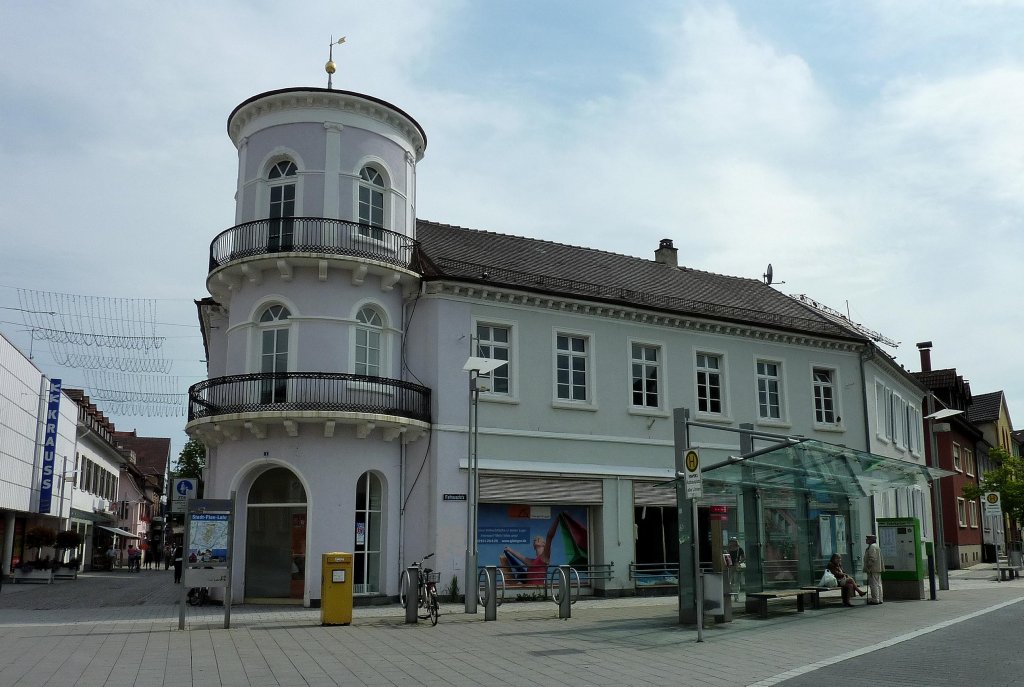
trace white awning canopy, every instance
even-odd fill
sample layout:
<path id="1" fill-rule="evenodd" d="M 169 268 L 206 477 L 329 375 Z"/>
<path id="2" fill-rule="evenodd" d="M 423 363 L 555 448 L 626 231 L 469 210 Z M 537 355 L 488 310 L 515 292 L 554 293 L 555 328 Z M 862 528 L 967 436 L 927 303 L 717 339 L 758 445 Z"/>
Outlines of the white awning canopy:
<path id="1" fill-rule="evenodd" d="M 106 530 L 122 537 L 138 539 L 141 537 L 128 531 L 122 529 L 100 525 L 98 525 L 99 528 Z"/>

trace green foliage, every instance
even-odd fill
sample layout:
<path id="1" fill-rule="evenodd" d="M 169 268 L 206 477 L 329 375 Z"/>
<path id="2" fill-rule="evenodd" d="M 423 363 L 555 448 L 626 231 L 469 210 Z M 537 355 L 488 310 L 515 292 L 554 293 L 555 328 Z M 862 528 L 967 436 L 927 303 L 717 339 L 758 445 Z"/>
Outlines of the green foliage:
<path id="1" fill-rule="evenodd" d="M 27 529 L 25 533 L 24 543 L 27 548 L 36 549 L 36 558 L 38 559 L 40 555 L 42 547 L 54 546 L 56 540 L 57 534 L 56 530 L 42 525 L 37 525 Z"/>
<path id="2" fill-rule="evenodd" d="M 206 464 L 206 451 L 202 443 L 195 439 L 190 439 L 183 448 L 178 457 L 173 471 L 180 477 L 186 477 L 199 480 L 202 476 L 202 472 Z"/>
<path id="3" fill-rule="evenodd" d="M 460 599 L 460 590 L 457 576 L 453 575 L 451 581 L 445 591 L 446 591 L 447 600 L 452 603 L 457 603 Z"/>
<path id="4" fill-rule="evenodd" d="M 67 530 L 56 533 L 55 543 L 58 549 L 75 549 L 81 544 L 82 538 L 79 532 L 72 530 Z"/>
<path id="5" fill-rule="evenodd" d="M 996 467 L 983 475 L 980 485 L 966 484 L 961 491 L 966 499 L 975 499 L 981 497 L 984 492 L 994 491 L 999 493 L 1003 512 L 1011 516 L 1018 522 L 1024 521 L 1024 459 L 1012 455 L 1001 448 L 991 448 L 988 455 L 990 459 Z"/>

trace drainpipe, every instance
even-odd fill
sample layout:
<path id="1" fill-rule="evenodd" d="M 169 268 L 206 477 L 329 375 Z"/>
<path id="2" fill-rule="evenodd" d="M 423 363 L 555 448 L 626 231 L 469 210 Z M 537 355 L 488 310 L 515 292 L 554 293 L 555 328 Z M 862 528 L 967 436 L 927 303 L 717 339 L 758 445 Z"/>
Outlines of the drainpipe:
<path id="1" fill-rule="evenodd" d="M 859 355 L 859 361 L 863 392 L 862 398 L 864 417 L 865 444 L 866 450 L 870 453 L 872 448 L 869 418 L 868 388 L 865 362 L 874 359 L 875 355 L 874 345 L 869 342 Z M 876 514 L 875 497 L 872 493 L 870 497 L 870 512 L 871 532 L 875 531 Z"/>

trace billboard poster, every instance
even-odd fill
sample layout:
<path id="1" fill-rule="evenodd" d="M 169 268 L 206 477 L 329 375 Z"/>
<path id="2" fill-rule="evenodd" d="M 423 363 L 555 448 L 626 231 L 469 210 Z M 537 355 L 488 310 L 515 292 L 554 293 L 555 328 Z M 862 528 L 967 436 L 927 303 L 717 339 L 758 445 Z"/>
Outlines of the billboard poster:
<path id="1" fill-rule="evenodd" d="M 549 567 L 567 564 L 580 569 L 581 577 L 585 577 L 585 567 L 589 564 L 588 509 L 584 506 L 501 504 L 481 504 L 478 508 L 478 548 L 480 565 L 497 565 L 503 571 L 507 586 L 523 586 L 544 585 Z"/>
<path id="2" fill-rule="evenodd" d="M 189 564 L 214 562 L 225 563 L 228 557 L 228 547 L 229 513 L 209 513 L 191 512 L 189 516 L 188 550 L 186 556 Z"/>

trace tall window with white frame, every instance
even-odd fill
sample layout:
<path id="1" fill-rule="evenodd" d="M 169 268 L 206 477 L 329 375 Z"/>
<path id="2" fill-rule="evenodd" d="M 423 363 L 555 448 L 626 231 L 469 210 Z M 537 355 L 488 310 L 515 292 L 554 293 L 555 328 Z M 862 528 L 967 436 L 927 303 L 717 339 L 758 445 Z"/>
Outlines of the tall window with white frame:
<path id="1" fill-rule="evenodd" d="M 358 324 L 356 328 L 355 357 L 354 373 L 358 374 L 377 377 L 381 376 L 381 334 L 383 327 L 383 321 L 380 314 L 374 307 L 364 306 L 358 312 L 356 318 Z"/>
<path id="2" fill-rule="evenodd" d="M 814 368 L 812 372 L 813 380 L 813 391 L 815 411 L 815 422 L 819 424 L 836 424 L 838 420 L 835 406 L 834 371 L 826 368 Z"/>
<path id="3" fill-rule="evenodd" d="M 490 324 L 478 323 L 476 328 L 477 338 L 477 355 L 490 359 L 504 361 L 506 364 L 488 373 L 478 375 L 480 382 L 479 389 L 485 385 L 489 387 L 489 393 L 503 395 L 511 395 L 511 327 Z"/>
<path id="4" fill-rule="evenodd" d="M 588 341 L 586 337 L 561 333 L 556 335 L 556 398 L 563 401 L 582 402 L 588 402 Z"/>
<path id="5" fill-rule="evenodd" d="M 358 221 L 364 225 L 369 225 L 369 227 L 360 227 L 359 231 L 362 235 L 378 240 L 383 240 L 384 214 L 384 195 L 386 188 L 384 178 L 378 170 L 369 166 L 361 168 L 358 189 Z"/>
<path id="6" fill-rule="evenodd" d="M 721 356 L 707 353 L 696 353 L 697 394 L 697 412 L 712 414 L 724 414 L 724 406 L 722 398 L 723 387 L 722 382 L 722 363 Z"/>
<path id="7" fill-rule="evenodd" d="M 291 251 L 293 246 L 294 222 L 296 198 L 296 185 L 297 167 L 293 162 L 287 160 L 276 163 L 270 170 L 268 175 L 269 193 L 269 225 L 267 250 L 270 252 Z"/>
<path id="8" fill-rule="evenodd" d="M 353 592 L 358 593 L 371 593 L 379 591 L 381 544 L 382 497 L 383 490 L 380 479 L 374 473 L 366 472 L 358 478 L 356 488 L 356 518 L 355 522 L 354 575 Z"/>
<path id="9" fill-rule="evenodd" d="M 263 375 L 260 390 L 262 404 L 286 402 L 287 398 L 287 381 L 283 373 L 287 373 L 289 338 L 288 320 L 290 316 L 288 309 L 281 305 L 272 305 L 264 310 L 260 317 L 261 356 L 260 361 L 260 370 Z"/>
<path id="10" fill-rule="evenodd" d="M 661 408 L 661 396 L 659 387 L 660 373 L 660 352 L 658 346 L 633 342 L 631 346 L 631 405 L 637 408 L 656 409 Z"/>
<path id="11" fill-rule="evenodd" d="M 959 444 L 953 442 L 952 447 L 952 462 L 954 470 L 958 472 L 962 472 L 961 453 L 961 448 Z"/>
<path id="12" fill-rule="evenodd" d="M 756 365 L 758 404 L 758 412 L 760 420 L 778 421 L 782 420 L 781 409 L 781 385 L 780 366 L 777 362 L 762 360 L 757 360 Z"/>

